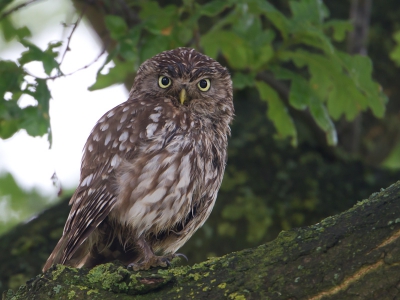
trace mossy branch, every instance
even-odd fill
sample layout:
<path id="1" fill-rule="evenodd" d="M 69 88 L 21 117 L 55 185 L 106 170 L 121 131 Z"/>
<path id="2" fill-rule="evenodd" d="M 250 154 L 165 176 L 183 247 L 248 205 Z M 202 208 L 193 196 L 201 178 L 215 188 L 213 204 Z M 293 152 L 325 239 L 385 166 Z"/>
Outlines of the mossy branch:
<path id="1" fill-rule="evenodd" d="M 36 277 L 18 289 L 14 294 L 11 290 L 3 294 L 3 299 L 111 299 L 118 295 L 118 299 L 131 299 L 132 295 L 136 295 L 135 299 L 297 299 L 392 299 L 400 296 L 400 226 L 400 181 L 386 189 L 373 195 L 342 214 L 327 218 L 315 225 L 283 232 L 273 241 L 255 248 L 241 251 L 193 265 L 134 272 L 117 263 L 112 263 L 98 266 L 91 270 L 71 268 L 59 265 Z"/>

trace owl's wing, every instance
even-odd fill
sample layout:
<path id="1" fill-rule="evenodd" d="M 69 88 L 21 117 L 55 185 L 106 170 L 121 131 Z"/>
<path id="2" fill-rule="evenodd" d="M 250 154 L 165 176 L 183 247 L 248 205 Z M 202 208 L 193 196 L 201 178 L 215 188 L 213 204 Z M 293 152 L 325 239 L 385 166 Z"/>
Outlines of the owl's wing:
<path id="1" fill-rule="evenodd" d="M 160 121 L 159 103 L 158 99 L 144 103 L 137 100 L 129 100 L 109 111 L 101 118 L 95 126 L 86 143 L 82 160 L 81 177 L 80 183 L 70 202 L 71 210 L 64 228 L 63 235 L 47 261 L 43 269 L 45 272 L 51 265 L 59 263 L 63 264 L 70 260 L 74 254 L 98 225 L 106 218 L 115 205 L 117 198 L 117 189 L 114 179 L 115 171 L 122 160 L 140 155 L 139 144 L 152 142 L 146 139 L 146 130 L 152 130 L 155 120 Z M 164 133 L 164 144 L 168 143 L 176 132 L 176 128 L 168 128 Z"/>

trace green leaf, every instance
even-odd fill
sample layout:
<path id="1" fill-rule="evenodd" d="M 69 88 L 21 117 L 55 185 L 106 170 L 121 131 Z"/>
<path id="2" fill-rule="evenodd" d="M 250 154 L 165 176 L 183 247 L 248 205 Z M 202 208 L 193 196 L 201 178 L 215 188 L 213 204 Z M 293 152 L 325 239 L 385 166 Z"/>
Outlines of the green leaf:
<path id="1" fill-rule="evenodd" d="M 269 70 L 273 73 L 275 78 L 285 80 L 292 79 L 297 76 L 298 76 L 296 73 L 280 66 L 274 65 L 273 65 L 269 67 Z"/>
<path id="2" fill-rule="evenodd" d="M 237 10 L 237 18 L 232 25 L 232 30 L 235 36 L 233 39 L 236 45 L 238 42 L 234 40 L 240 39 L 241 43 L 246 50 L 244 54 L 246 56 L 241 58 L 247 60 L 246 65 L 248 69 L 257 70 L 265 66 L 268 61 L 273 57 L 274 51 L 271 44 L 275 36 L 274 30 L 263 30 L 261 23 L 260 18 L 254 15 L 249 13 L 247 9 L 243 9 L 241 10 Z M 236 47 L 232 42 L 229 46 L 222 45 L 221 48 L 224 53 L 229 56 L 228 53 L 232 53 Z M 222 30 L 218 32 L 221 34 L 226 35 L 228 31 L 226 30 Z M 215 30 L 213 34 L 218 34 Z M 243 68 L 246 66 L 242 66 L 239 68 Z M 230 42 L 226 41 L 225 44 Z"/>
<path id="3" fill-rule="evenodd" d="M 328 145 L 332 146 L 336 146 L 338 142 L 336 129 L 332 121 L 326 108 L 321 101 L 314 96 L 312 96 L 309 101 L 310 105 L 310 111 L 314 119 L 317 123 L 320 128 L 325 132 Z"/>
<path id="4" fill-rule="evenodd" d="M 20 129 L 20 120 L 16 119 L 8 120 L 2 120 L 0 117 L 0 138 L 5 139 L 9 138 L 14 134 Z"/>
<path id="5" fill-rule="evenodd" d="M 29 106 L 23 109 L 23 120 L 21 126 L 23 128 L 25 128 L 29 135 L 36 136 L 42 136 L 50 131 L 49 103 L 51 98 L 51 94 L 47 85 L 46 80 L 42 79 L 36 78 L 36 84 L 28 85 L 24 92 L 25 93 L 31 96 L 38 101 L 38 106 Z"/>
<path id="6" fill-rule="evenodd" d="M 114 40 L 118 40 L 125 35 L 128 30 L 128 27 L 124 19 L 118 16 L 114 15 L 109 15 L 105 17 L 105 22 L 106 26 L 109 31 L 111 36 Z"/>
<path id="7" fill-rule="evenodd" d="M 386 96 L 382 93 L 380 85 L 372 80 L 372 63 L 369 57 L 358 55 L 354 55 L 352 56 L 346 53 L 342 52 L 337 52 L 338 56 L 342 62 L 343 67 L 350 76 L 354 83 L 356 87 L 362 94 L 366 98 L 367 106 L 371 109 L 375 116 L 380 118 L 383 117 L 385 110 L 385 106 L 387 102 Z"/>
<path id="8" fill-rule="evenodd" d="M 296 43 L 296 44 L 301 43 L 312 46 L 319 49 L 324 50 L 324 52 L 329 53 L 334 53 L 334 48 L 331 42 L 327 36 L 323 34 L 323 32 L 315 28 L 311 27 L 307 27 L 301 26 L 304 27 L 300 29 L 296 29 L 293 33 L 293 39 L 295 39 Z"/>
<path id="9" fill-rule="evenodd" d="M 193 32 L 191 29 L 190 25 L 185 23 L 179 23 L 173 32 L 174 35 L 174 39 L 181 45 L 185 45 L 189 43 L 192 38 L 193 40 Z"/>
<path id="10" fill-rule="evenodd" d="M 282 102 L 277 92 L 267 84 L 261 81 L 256 81 L 256 86 L 260 94 L 261 99 L 268 103 L 268 110 L 267 115 L 270 120 L 274 123 L 279 138 L 284 138 L 289 137 L 293 146 L 297 146 L 297 135 L 295 127 L 292 119 L 288 112 L 286 107 Z"/>
<path id="11" fill-rule="evenodd" d="M 249 10 L 253 13 L 262 13 L 280 32 L 285 41 L 286 39 L 287 41 L 289 34 L 290 22 L 288 18 L 279 11 L 270 3 L 264 0 L 254 0 L 249 2 Z"/>
<path id="12" fill-rule="evenodd" d="M 44 55 L 42 50 L 38 47 L 32 43 L 24 39 L 20 41 L 21 44 L 27 48 L 28 48 L 28 51 L 22 52 L 21 56 L 18 60 L 21 65 L 34 61 L 42 61 L 42 59 Z"/>
<path id="13" fill-rule="evenodd" d="M 28 27 L 24 26 L 19 28 L 18 28 L 16 32 L 16 34 L 19 39 L 23 39 L 28 37 L 32 37 L 31 32 Z"/>
<path id="14" fill-rule="evenodd" d="M 18 28 L 16 28 L 12 22 L 10 17 L 7 17 L 1 20 L 0 21 L 0 28 L 5 41 L 8 42 L 16 38 L 22 39 L 26 37 L 30 37 L 31 33 L 29 29 L 25 26 Z"/>
<path id="15" fill-rule="evenodd" d="M 16 132 L 21 129 L 26 129 L 27 133 L 32 136 L 41 136 L 47 133 L 51 133 L 50 129 L 49 108 L 49 102 L 51 98 L 51 95 L 45 80 L 36 78 L 36 83 L 32 84 L 28 84 L 24 90 L 14 91 L 12 99 L 8 100 L 0 100 L 0 137 L 5 139 L 11 137 Z M 37 106 L 29 106 L 22 109 L 18 106 L 17 101 L 22 94 L 23 93 L 29 95 L 38 101 Z"/>
<path id="16" fill-rule="evenodd" d="M 108 73 L 106 74 L 101 74 L 99 71 L 97 74 L 96 82 L 91 86 L 87 89 L 91 91 L 102 89 L 111 86 L 111 85 L 124 82 L 124 81 L 126 77 L 129 73 L 133 72 L 133 66 L 129 64 L 123 63 L 118 63 L 117 65 L 110 69 Z"/>
<path id="17" fill-rule="evenodd" d="M 20 87 L 23 81 L 24 74 L 24 70 L 20 67 L 13 61 L 8 61 L 0 60 L 0 97 L 3 98 L 5 93 L 8 92 L 14 93 L 15 92 L 20 91 Z"/>
<path id="18" fill-rule="evenodd" d="M 304 110 L 310 104 L 311 92 L 309 85 L 309 84 L 305 79 L 300 76 L 297 75 L 292 78 L 289 97 L 289 103 L 295 108 L 299 110 Z"/>
<path id="19" fill-rule="evenodd" d="M 324 24 L 324 29 L 332 28 L 333 30 L 333 39 L 338 42 L 343 41 L 346 37 L 347 32 L 349 32 L 353 30 L 353 26 L 349 21 L 335 20 L 331 20 L 325 23 Z"/>
<path id="20" fill-rule="evenodd" d="M 120 55 L 126 63 L 131 64 L 135 64 L 138 60 L 138 47 L 137 47 L 142 29 L 140 26 L 135 26 L 128 31 L 126 35 L 125 35 L 119 39 L 115 49 L 109 55 L 105 64 L 109 63 L 115 56 Z M 105 66 L 103 65 L 101 69 Z"/>
<path id="21" fill-rule="evenodd" d="M 60 40 L 59 42 L 49 42 L 48 47 L 44 52 L 45 55 L 43 55 L 42 60 L 43 65 L 46 75 L 50 75 L 53 69 L 57 69 L 61 74 L 60 66 L 59 64 L 55 59 L 59 53 L 55 48 L 59 48 L 62 44 Z"/>
<path id="22" fill-rule="evenodd" d="M 54 43 L 50 43 L 46 51 L 43 51 L 38 47 L 32 43 L 26 40 L 22 39 L 20 42 L 22 45 L 28 48 L 28 50 L 22 53 L 20 58 L 18 60 L 21 65 L 23 65 L 33 61 L 38 61 L 42 62 L 46 75 L 50 75 L 53 69 L 60 71 L 59 64 L 55 59 L 59 53 L 54 51 L 54 49 L 60 46 L 60 42 Z"/>
<path id="23" fill-rule="evenodd" d="M 323 104 L 321 98 L 320 100 L 315 92 L 311 87 L 309 83 L 303 78 L 296 74 L 292 73 L 286 73 L 286 75 L 292 79 L 291 84 L 289 97 L 289 101 L 291 105 L 297 109 L 304 109 L 309 107 L 312 115 L 318 126 L 325 132 L 328 145 L 333 146 L 337 145 L 337 135 L 335 127 L 330 117 L 326 108 Z"/>
<path id="24" fill-rule="evenodd" d="M 217 31 L 210 31 L 204 35 L 203 36 L 201 40 L 200 39 L 201 46 L 204 50 L 204 53 L 209 56 L 215 59 L 217 58 L 217 55 L 220 48 L 220 43 L 215 43 L 215 38 L 218 38 L 219 35 L 222 35 Z"/>
<path id="25" fill-rule="evenodd" d="M 51 94 L 49 89 L 47 85 L 47 81 L 43 79 L 36 78 L 36 85 L 35 92 L 31 95 L 38 101 L 38 105 L 39 109 L 43 112 L 43 118 L 48 119 L 49 119 L 49 103 L 51 98 Z"/>
<path id="26" fill-rule="evenodd" d="M 198 5 L 199 13 L 200 15 L 204 15 L 209 17 L 213 17 L 219 14 L 227 8 L 231 6 L 231 1 L 216 0 L 207 3 L 203 5 Z"/>
<path id="27" fill-rule="evenodd" d="M 21 128 L 25 129 L 29 135 L 34 136 L 42 136 L 47 133 L 50 127 L 50 123 L 48 118 L 44 118 L 42 117 L 42 113 L 39 109 L 38 107 L 33 106 L 29 106 L 23 109 L 24 114 L 23 115 L 23 119 L 21 123 Z"/>
<path id="28" fill-rule="evenodd" d="M 246 74 L 239 72 L 235 72 L 232 78 L 234 88 L 238 89 L 242 89 L 246 87 L 254 87 L 255 85 L 255 75 L 253 74 Z"/>
<path id="29" fill-rule="evenodd" d="M 319 0 L 302 0 L 298 1 L 289 1 L 290 8 L 293 15 L 293 17 L 296 21 L 296 23 L 311 23 L 316 25 L 320 25 L 327 16 L 328 13 L 326 8 L 324 6 L 323 2 Z"/>
<path id="30" fill-rule="evenodd" d="M 161 8 L 157 2 L 153 1 L 146 1 L 141 3 L 141 10 L 139 14 L 142 21 L 142 26 L 152 33 L 158 35 L 166 35 L 166 33 L 171 31 L 174 24 L 179 20 L 179 16 L 178 9 L 175 5 L 168 5 L 162 8 Z"/>
<path id="31" fill-rule="evenodd" d="M 301 50 L 294 52 L 283 51 L 278 58 L 285 60 L 291 59 L 300 68 L 308 66 L 311 77 L 311 87 L 315 92 L 319 99 L 326 100 L 329 113 L 334 119 L 338 119 L 343 113 L 348 120 L 352 120 L 362 111 L 370 107 L 376 116 L 382 116 L 384 112 L 385 99 L 379 92 L 379 86 L 372 81 L 371 74 L 372 67 L 369 58 L 353 56 L 336 51 L 336 55 L 325 56 Z"/>
<path id="32" fill-rule="evenodd" d="M 140 60 L 143 61 L 150 58 L 159 53 L 169 48 L 169 44 L 170 40 L 168 37 L 164 36 L 159 36 L 151 34 L 150 33 L 147 37 L 142 40 L 143 44 L 141 48 L 140 49 Z"/>
<path id="33" fill-rule="evenodd" d="M 395 62 L 397 66 L 400 66 L 400 31 L 397 31 L 393 36 L 393 37 L 397 44 L 395 48 L 394 48 L 390 54 L 390 58 Z"/>
<path id="34" fill-rule="evenodd" d="M 330 114 L 337 121 L 343 113 L 348 121 L 353 120 L 361 111 L 366 109 L 367 105 L 367 100 L 359 90 L 355 87 L 354 83 L 349 80 L 344 74 L 341 74 L 335 78 L 335 84 L 334 88 L 328 97 L 327 107 Z"/>
<path id="35" fill-rule="evenodd" d="M 209 56 L 216 58 L 219 49 L 228 61 L 231 67 L 237 69 L 243 69 L 249 66 L 249 61 L 252 54 L 250 49 L 246 45 L 245 41 L 233 32 L 229 31 L 222 30 L 220 31 L 215 31 L 209 32 L 205 35 L 201 41 L 201 45 L 204 49 L 205 53 Z"/>
<path id="36" fill-rule="evenodd" d="M 8 17 L 3 19 L 0 22 L 0 27 L 5 41 L 7 42 L 11 41 L 15 36 L 16 38 L 16 32 L 17 30 L 11 20 Z"/>

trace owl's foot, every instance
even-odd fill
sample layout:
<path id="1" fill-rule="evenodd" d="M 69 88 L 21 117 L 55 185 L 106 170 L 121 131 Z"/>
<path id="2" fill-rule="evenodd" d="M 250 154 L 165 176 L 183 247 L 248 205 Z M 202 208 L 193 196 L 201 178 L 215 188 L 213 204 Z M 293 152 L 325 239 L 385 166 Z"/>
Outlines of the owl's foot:
<path id="1" fill-rule="evenodd" d="M 179 253 L 171 254 L 163 256 L 156 256 L 153 251 L 151 247 L 148 243 L 143 237 L 139 237 L 137 241 L 137 245 L 143 254 L 143 258 L 128 264 L 127 268 L 131 267 L 134 271 L 143 270 L 147 270 L 152 267 L 166 267 L 171 265 L 171 261 L 176 257 L 183 257 L 188 261 L 187 257 L 183 254 Z"/>
<path id="2" fill-rule="evenodd" d="M 173 254 L 164 256 L 159 256 L 153 255 L 144 260 L 140 262 L 131 263 L 126 267 L 131 268 L 135 271 L 143 270 L 147 270 L 152 267 L 166 267 L 171 265 L 171 261 L 176 257 L 182 257 L 188 260 L 186 256 L 185 255 L 180 253 L 175 253 L 177 254 Z"/>

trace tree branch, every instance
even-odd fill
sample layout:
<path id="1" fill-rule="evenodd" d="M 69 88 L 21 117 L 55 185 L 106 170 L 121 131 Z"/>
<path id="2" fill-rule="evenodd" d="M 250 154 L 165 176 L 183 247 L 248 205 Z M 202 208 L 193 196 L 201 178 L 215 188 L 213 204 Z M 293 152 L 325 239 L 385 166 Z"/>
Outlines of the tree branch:
<path id="1" fill-rule="evenodd" d="M 40 1 L 38 0 L 31 0 L 20 4 L 9 10 L 0 15 L 0 21 L 9 15 L 15 12 L 20 9 L 25 7 L 35 2 Z"/>
<path id="2" fill-rule="evenodd" d="M 348 35 L 347 40 L 347 49 L 350 54 L 356 54 L 367 55 L 367 46 L 370 18 L 371 12 L 372 0 L 351 0 L 350 14 L 350 19 L 353 24 L 354 28 Z M 360 112 L 354 120 L 350 122 L 343 118 L 339 123 L 338 130 L 340 134 L 342 146 L 350 153 L 353 154 L 359 153 L 361 145 L 362 131 L 362 118 L 363 116 Z"/>
<path id="3" fill-rule="evenodd" d="M 69 46 L 73 35 L 77 27 L 82 19 L 85 12 L 85 8 L 84 7 L 80 14 L 77 20 L 74 24 L 70 34 L 67 39 L 67 44 L 64 52 L 59 63 L 61 67 L 61 65 L 64 60 L 65 57 L 67 52 L 70 51 L 70 47 Z"/>
<path id="4" fill-rule="evenodd" d="M 282 232 L 274 241 L 252 249 L 247 249 L 218 258 L 214 258 L 192 266 L 175 267 L 168 269 L 157 268 L 146 271 L 134 272 L 117 263 L 112 263 L 98 266 L 90 270 L 84 269 L 80 270 L 59 265 L 36 277 L 20 288 L 16 293 L 9 291 L 3 294 L 3 299 L 40 299 L 55 298 L 66 299 L 73 297 L 77 299 L 112 298 L 128 299 L 132 295 L 136 295 L 135 299 L 168 299 L 177 298 L 184 299 L 191 297 L 198 299 L 341 299 L 392 299 L 400 296 L 399 284 L 400 260 L 400 181 L 386 189 L 372 195 L 342 214 L 330 217 L 312 226 Z"/>

